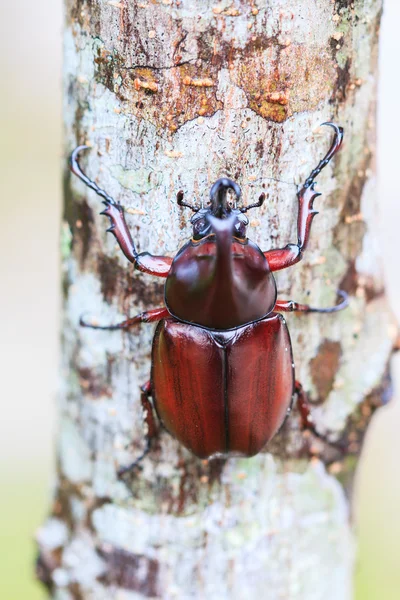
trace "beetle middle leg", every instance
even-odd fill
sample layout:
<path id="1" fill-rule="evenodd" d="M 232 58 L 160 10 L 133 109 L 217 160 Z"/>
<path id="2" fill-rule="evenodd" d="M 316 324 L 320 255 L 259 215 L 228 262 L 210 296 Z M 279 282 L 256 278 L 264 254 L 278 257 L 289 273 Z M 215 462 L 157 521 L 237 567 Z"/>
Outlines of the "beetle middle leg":
<path id="1" fill-rule="evenodd" d="M 325 308 L 318 308 L 312 307 L 306 304 L 301 304 L 291 300 L 277 300 L 273 311 L 290 312 L 320 313 L 333 313 L 342 310 L 348 306 L 348 294 L 342 290 L 338 290 L 338 294 L 341 298 L 341 302 L 340 302 L 334 306 Z"/>
<path id="2" fill-rule="evenodd" d="M 147 427 L 146 438 L 146 445 L 144 450 L 140 456 L 133 462 L 130 465 L 120 468 L 117 473 L 119 479 L 123 479 L 125 475 L 135 469 L 151 449 L 151 444 L 153 440 L 157 435 L 158 429 L 154 412 L 153 406 L 150 400 L 152 393 L 151 381 L 147 381 L 141 388 L 141 401 L 144 417 L 144 421 Z"/>
<path id="3" fill-rule="evenodd" d="M 120 323 L 103 326 L 86 322 L 82 317 L 80 320 L 80 325 L 87 328 L 103 330 L 127 330 L 131 327 L 141 323 L 150 323 L 159 321 L 170 316 L 166 306 L 143 312 L 135 316 Z"/>

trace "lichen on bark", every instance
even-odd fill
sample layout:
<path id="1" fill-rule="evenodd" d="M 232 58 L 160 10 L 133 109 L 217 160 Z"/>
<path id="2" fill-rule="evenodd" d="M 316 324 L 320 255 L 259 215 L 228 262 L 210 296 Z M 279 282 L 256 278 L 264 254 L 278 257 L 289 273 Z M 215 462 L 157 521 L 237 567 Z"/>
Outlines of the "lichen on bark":
<path id="1" fill-rule="evenodd" d="M 164 290 L 158 281 L 133 271 L 106 232 L 99 199 L 66 171 L 63 234 L 64 315 L 63 320 L 63 362 L 56 490 L 51 515 L 38 534 L 40 576 L 58 600 L 82 599 L 194 598 L 225 599 L 265 597 L 304 600 L 351 600 L 354 549 L 348 502 L 352 479 L 367 423 L 388 390 L 387 366 L 396 330 L 384 296 L 376 231 L 375 164 L 375 116 L 377 57 L 381 1 L 281 0 L 252 1 L 168 0 L 67 0 L 65 32 L 65 160 L 76 144 L 89 143 L 93 149 L 83 157 L 86 172 L 127 208 L 129 222 L 139 249 L 173 255 L 190 233 L 187 216 L 175 203 L 176 192 L 182 188 L 189 199 L 204 200 L 212 183 L 223 174 L 239 181 L 247 204 L 265 190 L 267 202 L 251 219 L 249 235 L 264 249 L 296 241 L 296 190 L 329 146 L 329 131 L 317 125 L 331 119 L 345 127 L 345 144 L 337 160 L 318 177 L 320 214 L 314 221 L 310 245 L 301 264 L 278 275 L 279 292 L 297 300 L 323 306 L 333 303 L 339 286 L 351 294 L 349 309 L 337 315 L 288 316 L 298 378 L 311 395 L 317 428 L 348 445 L 345 455 L 301 432 L 295 411 L 267 450 L 253 459 L 196 460 L 164 432 L 126 487 L 116 476 L 117 467 L 131 461 L 144 447 L 138 386 L 148 380 L 152 326 L 144 325 L 131 333 L 91 331 L 79 327 L 80 316 L 90 313 L 100 321 L 113 322 L 162 303 Z"/>

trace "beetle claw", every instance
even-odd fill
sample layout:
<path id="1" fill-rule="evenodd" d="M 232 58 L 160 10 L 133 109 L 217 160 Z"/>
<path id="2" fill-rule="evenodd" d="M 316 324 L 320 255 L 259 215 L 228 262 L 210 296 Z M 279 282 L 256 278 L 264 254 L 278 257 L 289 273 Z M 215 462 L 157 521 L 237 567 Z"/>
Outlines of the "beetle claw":
<path id="1" fill-rule="evenodd" d="M 125 482 L 125 475 L 126 475 L 132 471 L 137 468 L 137 469 L 141 470 L 143 469 L 142 465 L 138 464 L 138 463 L 144 456 L 145 455 L 141 455 L 133 464 L 126 467 L 121 467 L 117 472 L 117 478 L 120 480 Z"/>
<path id="2" fill-rule="evenodd" d="M 339 139 L 344 137 L 343 136 L 344 131 L 343 127 L 339 126 L 332 122 L 325 122 L 320 125 L 321 126 L 327 126 L 332 127 L 335 131 Z M 340 142 L 341 144 L 341 139 Z"/>
<path id="3" fill-rule="evenodd" d="M 311 172 L 309 176 L 306 180 L 303 186 L 303 190 L 311 187 L 314 191 L 315 179 L 319 174 L 323 168 L 325 168 L 330 161 L 340 148 L 343 141 L 344 129 L 336 124 L 330 122 L 326 122 L 321 124 L 321 126 L 329 126 L 333 128 L 335 132 L 334 138 L 330 148 L 326 155 L 320 162 L 316 168 Z"/>
<path id="4" fill-rule="evenodd" d="M 78 161 L 78 154 L 83 150 L 89 149 L 90 147 L 86 145 L 81 145 L 76 148 L 72 153 L 70 159 L 70 168 L 73 173 L 100 197 L 104 198 L 105 202 L 114 205 L 116 204 L 113 198 L 112 198 L 93 181 L 88 178 L 81 168 Z"/>
<path id="5" fill-rule="evenodd" d="M 145 449 L 139 457 L 132 463 L 126 467 L 122 467 L 118 469 L 117 474 L 118 479 L 124 481 L 124 476 L 132 471 L 137 468 L 141 470 L 143 468 L 141 462 L 149 452 L 151 448 L 151 442 L 148 438 Z"/>

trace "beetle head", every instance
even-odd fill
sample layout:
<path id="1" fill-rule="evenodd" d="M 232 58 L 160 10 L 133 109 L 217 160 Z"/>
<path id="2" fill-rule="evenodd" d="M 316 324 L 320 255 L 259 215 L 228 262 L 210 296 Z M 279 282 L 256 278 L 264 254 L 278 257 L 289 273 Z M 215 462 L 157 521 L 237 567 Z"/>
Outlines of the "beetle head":
<path id="1" fill-rule="evenodd" d="M 213 233 L 209 217 L 213 217 L 219 219 L 225 219 L 234 215 L 236 217 L 233 227 L 233 236 L 238 239 L 244 241 L 246 238 L 246 230 L 249 222 L 244 213 L 251 208 L 260 207 L 264 201 L 265 195 L 261 195 L 257 203 L 245 207 L 237 208 L 241 198 L 241 190 L 238 184 L 227 178 L 221 178 L 216 181 L 211 188 L 210 193 L 210 200 L 207 207 L 199 208 L 183 201 L 183 191 L 178 192 L 177 197 L 178 205 L 190 208 L 195 213 L 191 219 L 193 227 L 193 240 L 200 240 Z M 232 190 L 235 197 L 232 201 L 228 195 L 229 190 Z"/>
<path id="2" fill-rule="evenodd" d="M 209 217 L 214 215 L 213 211 L 209 208 L 200 209 L 191 219 L 193 227 L 193 240 L 200 240 L 214 232 L 213 231 Z M 246 216 L 241 213 L 240 210 L 234 209 L 225 211 L 227 212 L 221 217 L 215 217 L 213 218 L 225 219 L 234 215 L 236 216 L 236 221 L 233 227 L 233 236 L 241 240 L 246 240 L 246 231 L 248 223 L 249 222 Z"/>
<path id="3" fill-rule="evenodd" d="M 193 239 L 200 240 L 213 232 L 209 216 L 219 219 L 225 219 L 234 215 L 237 217 L 233 226 L 233 236 L 243 240 L 246 240 L 246 231 L 248 223 L 248 218 L 236 207 L 241 197 L 241 189 L 236 183 L 227 178 L 221 178 L 214 183 L 210 191 L 210 202 L 207 208 L 202 208 L 192 217 L 191 222 L 193 226 Z M 233 201 L 230 201 L 228 194 L 229 189 L 233 191 L 235 197 Z"/>

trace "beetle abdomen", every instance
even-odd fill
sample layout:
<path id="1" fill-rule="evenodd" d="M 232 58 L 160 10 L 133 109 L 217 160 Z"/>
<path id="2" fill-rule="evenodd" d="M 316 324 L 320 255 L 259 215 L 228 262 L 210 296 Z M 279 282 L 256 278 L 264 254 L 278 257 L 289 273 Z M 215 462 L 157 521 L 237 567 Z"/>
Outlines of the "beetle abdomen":
<path id="1" fill-rule="evenodd" d="M 259 452 L 275 434 L 283 423 L 292 399 L 294 384 L 291 344 L 285 321 L 280 315 L 273 314 L 265 319 L 230 332 L 211 332 L 204 329 L 172 320 L 163 321 L 158 325 L 153 344 L 152 373 L 155 407 L 161 420 L 168 431 L 197 456 L 204 458 L 217 454 L 235 454 L 251 456 Z"/>

